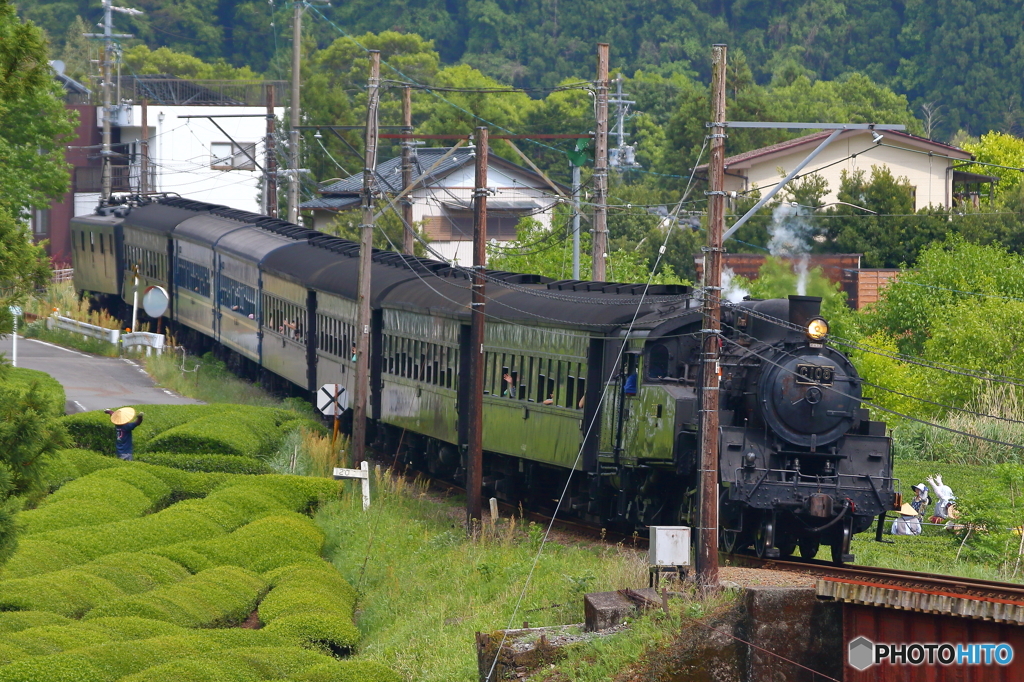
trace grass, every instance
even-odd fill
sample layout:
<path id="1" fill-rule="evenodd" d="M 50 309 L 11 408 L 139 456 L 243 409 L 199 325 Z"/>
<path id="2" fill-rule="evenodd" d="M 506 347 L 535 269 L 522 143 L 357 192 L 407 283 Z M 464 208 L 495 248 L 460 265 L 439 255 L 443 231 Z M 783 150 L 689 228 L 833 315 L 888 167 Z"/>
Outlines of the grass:
<path id="1" fill-rule="evenodd" d="M 46 329 L 45 320 L 39 319 L 25 326 L 21 334 L 26 338 L 32 338 L 96 355 L 108 357 L 119 357 L 119 347 L 104 340 L 84 336 L 60 329 Z"/>
<path id="2" fill-rule="evenodd" d="M 49 284 L 45 290 L 30 297 L 23 307 L 26 315 L 38 318 L 24 327 L 23 335 L 28 338 L 33 338 L 102 356 L 115 357 L 119 356 L 119 346 L 102 340 L 83 336 L 59 329 L 48 330 L 44 319 L 54 314 L 110 329 L 120 329 L 120 324 L 118 320 L 104 311 L 91 309 L 89 298 L 79 298 L 71 281 Z"/>
<path id="3" fill-rule="evenodd" d="M 514 622 L 509 622 L 543 535 L 543 528 L 512 518 L 484 524 L 471 538 L 466 535 L 461 500 L 438 500 L 428 496 L 423 485 L 380 474 L 374 476 L 371 509 L 364 513 L 355 483 L 341 500 L 323 505 L 315 518 L 325 534 L 325 554 L 360 594 L 358 621 L 362 639 L 357 660 L 377 661 L 414 680 L 477 680 L 474 632 L 490 632 L 528 621 L 531 627 L 583 622 L 583 595 L 588 592 L 647 586 L 646 558 L 628 546 L 602 546 L 555 537 L 546 544 Z"/>
<path id="4" fill-rule="evenodd" d="M 303 411 L 303 416 L 311 414 L 312 406 L 298 399 L 279 399 L 258 385 L 236 377 L 225 364 L 209 353 L 197 358 L 179 351 L 144 357 L 144 367 L 159 386 L 167 388 L 187 397 L 209 403 L 230 403 L 268 407 L 286 407 Z M 172 338 L 167 346 L 175 349 Z"/>

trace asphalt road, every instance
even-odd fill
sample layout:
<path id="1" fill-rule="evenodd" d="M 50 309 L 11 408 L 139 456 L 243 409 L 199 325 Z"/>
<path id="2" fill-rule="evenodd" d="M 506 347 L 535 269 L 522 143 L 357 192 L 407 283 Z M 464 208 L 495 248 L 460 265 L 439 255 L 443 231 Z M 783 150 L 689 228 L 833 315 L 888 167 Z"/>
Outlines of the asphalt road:
<path id="1" fill-rule="evenodd" d="M 137 362 L 131 360 L 96 356 L 35 340 L 19 337 L 17 366 L 44 371 L 64 385 L 67 400 L 66 411 L 71 413 L 139 404 L 196 404 L 200 401 L 181 396 L 169 390 L 157 387 Z M 0 350 L 10 362 L 12 354 L 12 337 L 0 339 Z"/>

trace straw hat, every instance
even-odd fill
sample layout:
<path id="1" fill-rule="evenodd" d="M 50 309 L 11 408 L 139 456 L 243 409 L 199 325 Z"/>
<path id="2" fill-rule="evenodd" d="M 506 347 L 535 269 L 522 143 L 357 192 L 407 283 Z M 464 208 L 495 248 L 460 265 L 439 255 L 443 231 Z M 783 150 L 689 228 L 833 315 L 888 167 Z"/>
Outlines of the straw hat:
<path id="1" fill-rule="evenodd" d="M 919 513 L 908 503 L 904 503 L 899 511 L 901 515 L 908 515 L 915 516 Z"/>
<path id="2" fill-rule="evenodd" d="M 116 425 L 120 426 L 129 423 L 135 418 L 136 414 L 135 410 L 131 407 L 124 407 L 114 411 L 111 415 L 111 422 Z"/>

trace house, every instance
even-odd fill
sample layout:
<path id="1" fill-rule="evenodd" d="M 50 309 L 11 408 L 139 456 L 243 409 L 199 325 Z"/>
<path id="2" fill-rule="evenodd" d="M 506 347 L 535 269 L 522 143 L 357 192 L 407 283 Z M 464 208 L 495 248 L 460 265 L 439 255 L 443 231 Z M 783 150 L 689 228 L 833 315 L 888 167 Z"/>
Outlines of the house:
<path id="1" fill-rule="evenodd" d="M 823 205 L 836 202 L 842 173 L 863 170 L 869 177 L 872 166 L 887 166 L 895 177 L 905 177 L 911 185 L 917 211 L 930 206 L 950 208 L 964 200 L 977 204 L 986 183 L 990 188 L 999 178 L 964 171 L 959 169 L 973 158 L 972 154 L 962 149 L 898 131 L 885 131 L 876 145 L 875 132 L 870 130 L 845 130 L 800 173 L 805 176 L 812 172 L 828 180 L 828 193 L 821 199 Z M 822 131 L 733 156 L 725 159 L 725 191 L 742 192 L 774 185 L 814 150 L 833 131 Z M 707 175 L 707 164 L 697 167 L 697 173 Z"/>
<path id="2" fill-rule="evenodd" d="M 475 150 L 473 146 L 461 147 L 442 161 L 451 148 L 418 148 L 413 153 L 413 178 L 429 172 L 410 194 L 414 223 L 430 241 L 432 247 L 447 259 L 468 263 L 472 262 L 474 166 Z M 550 229 L 555 205 L 562 200 L 551 184 L 538 173 L 492 154 L 488 154 L 488 201 L 487 239 L 501 242 L 513 240 L 516 235 L 516 225 L 522 217 L 532 217 Z M 329 225 L 340 213 L 359 209 L 364 174 L 359 173 L 320 188 L 320 197 L 301 204 L 301 209 L 312 215 L 314 229 L 330 232 Z M 377 176 L 382 190 L 393 197 L 402 191 L 401 156 L 378 163 Z M 568 197 L 570 189 L 556 183 L 558 190 Z M 387 206 L 386 200 L 377 199 L 379 209 Z"/>
<path id="3" fill-rule="evenodd" d="M 272 89 L 277 103 L 286 101 L 284 81 L 191 81 L 166 75 L 134 76 L 118 78 L 114 88 L 119 102 L 112 113 L 112 192 L 138 193 L 141 189 L 141 168 L 143 101 L 147 101 L 147 124 L 149 144 L 148 192 L 174 192 L 188 198 L 258 212 L 264 179 L 267 102 Z M 69 263 L 71 258 L 70 221 L 73 216 L 93 213 L 100 200 L 102 185 L 101 163 L 103 107 L 95 105 L 98 95 L 60 73 L 54 74 L 65 90 L 65 108 L 77 110 L 80 117 L 75 139 L 68 142 L 66 158 L 72 169 L 72 186 L 60 201 L 32 215 L 32 227 L 35 240 L 49 239 L 50 257 L 54 263 Z M 284 116 L 284 107 L 274 107 L 276 117 Z M 221 116 L 217 118 L 183 118 L 187 116 Z"/>

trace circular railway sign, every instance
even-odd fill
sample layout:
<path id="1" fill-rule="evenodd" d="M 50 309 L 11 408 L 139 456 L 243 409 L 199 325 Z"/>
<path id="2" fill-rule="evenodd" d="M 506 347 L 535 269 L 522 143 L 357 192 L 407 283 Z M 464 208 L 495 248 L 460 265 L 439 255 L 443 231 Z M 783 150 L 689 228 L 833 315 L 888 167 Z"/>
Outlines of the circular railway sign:
<path id="1" fill-rule="evenodd" d="M 164 288 L 157 286 L 149 286 L 145 291 L 142 302 L 144 311 L 152 318 L 158 318 L 162 316 L 166 313 L 169 302 L 169 296 Z"/>

